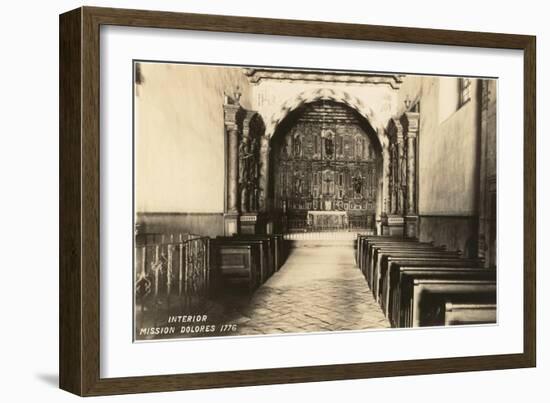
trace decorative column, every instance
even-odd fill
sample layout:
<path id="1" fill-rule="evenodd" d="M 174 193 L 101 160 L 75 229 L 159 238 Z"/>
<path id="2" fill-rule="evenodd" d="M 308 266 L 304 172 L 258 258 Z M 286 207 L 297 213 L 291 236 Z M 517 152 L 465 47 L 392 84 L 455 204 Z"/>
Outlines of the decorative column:
<path id="1" fill-rule="evenodd" d="M 268 210 L 269 209 L 268 202 L 269 171 L 269 163 L 270 145 L 269 138 L 265 135 L 260 138 L 259 172 L 259 210 L 262 215 L 262 222 L 265 227 L 265 232 L 269 234 L 274 232 L 274 228 L 273 217 L 270 216 Z"/>
<path id="2" fill-rule="evenodd" d="M 487 83 L 484 79 L 482 82 L 481 97 L 481 113 L 480 158 L 480 172 L 479 205 L 478 249 L 478 256 L 481 260 L 485 260 L 488 242 L 486 238 L 487 230 L 487 217 L 486 206 L 487 184 L 487 127 L 488 105 L 489 96 Z"/>
<path id="3" fill-rule="evenodd" d="M 406 141 L 407 181 L 407 203 L 405 220 L 406 234 L 407 237 L 414 238 L 418 237 L 418 217 L 416 201 L 417 197 L 416 169 L 417 153 L 417 148 L 416 144 L 419 127 L 419 112 L 406 112 L 404 116 L 406 131 Z"/>
<path id="4" fill-rule="evenodd" d="M 481 87 L 481 116 L 480 139 L 480 166 L 479 189 L 479 214 L 478 245 L 477 256 L 484 261 L 485 268 L 496 268 L 496 183 L 497 179 L 496 160 L 496 80 L 479 80 Z"/>
<path id="5" fill-rule="evenodd" d="M 239 156 L 240 164 L 239 169 L 240 199 L 240 210 L 243 214 L 249 212 L 249 178 L 249 169 L 247 162 L 253 157 L 250 152 L 250 122 L 255 112 L 247 111 L 243 120 L 242 137 L 239 147 Z"/>
<path id="6" fill-rule="evenodd" d="M 404 204 L 405 200 L 406 176 L 406 165 L 404 149 L 403 131 L 401 126 L 399 125 L 396 138 L 397 146 L 397 162 L 396 164 L 397 174 L 397 214 L 402 216 L 405 212 L 405 208 Z"/>
<path id="7" fill-rule="evenodd" d="M 225 235 L 232 235 L 238 233 L 238 217 L 239 213 L 238 206 L 238 152 L 239 145 L 237 115 L 240 109 L 239 101 L 239 97 L 232 98 L 226 94 L 224 106 L 224 120 L 227 139 L 227 176 L 226 181 L 227 185 L 226 196 L 227 196 L 226 211 L 224 215 L 224 225 Z"/>
<path id="8" fill-rule="evenodd" d="M 391 119 L 389 125 L 388 131 L 390 143 L 390 158 L 391 180 L 391 209 L 387 221 L 387 227 L 386 234 L 392 236 L 404 236 L 404 194 L 405 178 L 404 171 L 405 167 L 404 158 L 403 128 L 398 119 Z"/>
<path id="9" fill-rule="evenodd" d="M 389 210 L 389 214 L 393 215 L 397 214 L 397 202 L 398 198 L 397 187 L 397 170 L 396 159 L 397 161 L 396 145 L 392 142 L 389 147 L 391 148 L 389 153 L 390 157 L 390 170 L 389 185 L 390 189 Z"/>
<path id="10" fill-rule="evenodd" d="M 389 145 L 387 141 L 383 142 L 382 159 L 383 174 L 382 191 L 381 228 L 380 234 L 385 235 L 389 235 L 388 218 L 388 213 L 390 212 L 391 202 L 391 198 L 390 181 L 391 177 L 390 166 L 390 153 L 388 149 Z M 387 136 L 385 139 L 387 140 Z"/>
<path id="11" fill-rule="evenodd" d="M 240 233 L 247 234 L 262 234 L 266 232 L 266 197 L 268 176 L 268 139 L 264 135 L 265 127 L 261 121 L 261 117 L 256 111 L 246 111 L 243 123 L 242 140 L 240 146 L 240 170 L 239 181 L 241 192 L 241 200 Z"/>
<path id="12" fill-rule="evenodd" d="M 260 166 L 259 181 L 259 190 L 260 194 L 259 199 L 259 208 L 260 212 L 266 212 L 267 210 L 268 183 L 269 177 L 269 138 L 266 136 L 262 136 L 260 140 L 260 158 L 259 162 Z"/>

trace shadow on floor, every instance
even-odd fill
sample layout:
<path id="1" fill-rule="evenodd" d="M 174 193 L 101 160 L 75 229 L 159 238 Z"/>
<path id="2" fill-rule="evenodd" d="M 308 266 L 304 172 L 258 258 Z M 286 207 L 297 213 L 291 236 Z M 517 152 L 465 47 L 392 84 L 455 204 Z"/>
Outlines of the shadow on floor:
<path id="1" fill-rule="evenodd" d="M 35 374 L 35 377 L 44 383 L 50 386 L 57 388 L 59 387 L 59 375 L 56 373 L 38 373 L 40 374 Z"/>

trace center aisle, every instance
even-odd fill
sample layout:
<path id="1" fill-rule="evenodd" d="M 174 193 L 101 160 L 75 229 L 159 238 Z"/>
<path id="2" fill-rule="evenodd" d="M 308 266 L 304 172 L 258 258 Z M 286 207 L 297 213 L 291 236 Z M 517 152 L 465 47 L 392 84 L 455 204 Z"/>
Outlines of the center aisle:
<path id="1" fill-rule="evenodd" d="M 295 241 L 288 258 L 282 268 L 257 290 L 247 307 L 242 309 L 233 320 L 239 327 L 238 334 L 262 334 L 357 330 L 390 327 L 379 306 L 374 300 L 365 280 L 355 264 L 353 241 L 347 240 L 335 240 L 329 241 L 311 240 L 309 241 Z"/>

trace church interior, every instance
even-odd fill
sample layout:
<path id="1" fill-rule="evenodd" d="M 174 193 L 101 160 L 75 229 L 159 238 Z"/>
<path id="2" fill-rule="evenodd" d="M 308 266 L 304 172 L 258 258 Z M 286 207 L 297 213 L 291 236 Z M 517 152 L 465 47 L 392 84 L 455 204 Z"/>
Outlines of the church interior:
<path id="1" fill-rule="evenodd" d="M 496 107 L 497 79 L 298 69 L 135 62 L 134 87 L 134 177 L 135 315 L 136 339 L 338 331 L 383 328 L 490 324 L 497 322 L 496 263 Z M 168 329 L 169 317 L 208 314 L 208 323 L 182 327 L 180 332 L 155 333 L 138 329 Z"/>

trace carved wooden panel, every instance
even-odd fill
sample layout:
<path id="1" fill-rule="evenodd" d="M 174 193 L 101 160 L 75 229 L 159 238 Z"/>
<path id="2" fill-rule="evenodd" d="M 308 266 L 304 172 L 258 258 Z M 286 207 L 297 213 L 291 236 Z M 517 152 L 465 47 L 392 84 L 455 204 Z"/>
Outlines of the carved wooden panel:
<path id="1" fill-rule="evenodd" d="M 345 107 L 338 104 L 315 103 L 307 106 L 302 114 L 281 140 L 279 149 L 275 150 L 274 198 L 276 208 L 292 210 L 331 210 L 367 212 L 374 212 L 376 208 L 376 199 L 378 180 L 376 154 L 369 138 L 353 113 Z"/>
<path id="2" fill-rule="evenodd" d="M 249 111 L 244 119 L 239 140 L 238 156 L 239 162 L 238 183 L 240 202 L 240 208 L 241 212 L 256 212 L 260 207 L 260 185 L 259 181 L 260 177 L 261 157 L 261 143 L 265 128 L 258 115 L 254 112 Z"/>

